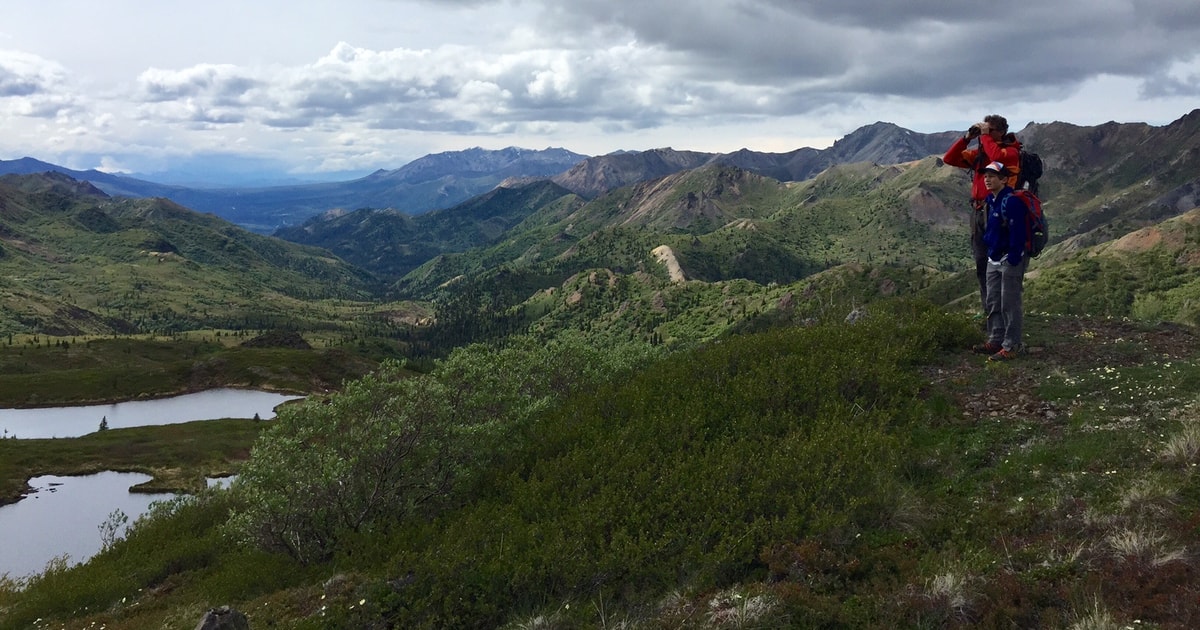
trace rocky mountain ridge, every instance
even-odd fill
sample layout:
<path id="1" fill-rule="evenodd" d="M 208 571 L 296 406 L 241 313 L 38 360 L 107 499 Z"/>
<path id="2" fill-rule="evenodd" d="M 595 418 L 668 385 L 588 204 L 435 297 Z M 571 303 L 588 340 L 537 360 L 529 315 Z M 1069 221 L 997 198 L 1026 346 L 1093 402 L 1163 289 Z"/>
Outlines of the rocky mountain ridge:
<path id="1" fill-rule="evenodd" d="M 567 189 L 589 199 L 623 186 L 714 163 L 734 166 L 781 181 L 801 181 L 834 164 L 861 161 L 884 163 L 911 161 L 940 151 L 959 132 L 919 133 L 880 121 L 856 130 L 826 149 L 801 148 L 783 154 L 743 150 L 725 154 L 658 148 L 645 151 L 620 151 L 601 156 L 590 157 L 557 147 L 535 150 L 513 147 L 497 150 L 474 148 L 427 155 L 394 170 L 380 169 L 370 175 L 350 181 L 252 188 L 197 188 L 163 184 L 94 170 L 78 171 L 26 157 L 15 160 L 0 160 L 0 174 L 56 171 L 93 184 L 108 194 L 135 197 L 164 197 L 201 212 L 209 212 L 256 232 L 269 233 L 281 227 L 298 225 L 312 217 L 332 210 L 351 211 L 361 208 L 392 209 L 412 215 L 453 206 L 507 182 L 549 177 Z"/>
<path id="2" fill-rule="evenodd" d="M 297 225 L 314 216 L 333 210 L 349 211 L 361 208 L 392 208 L 413 216 L 435 209 L 450 207 L 484 193 L 510 178 L 521 177 L 543 178 L 562 172 L 587 156 L 556 148 L 533 150 L 511 147 L 494 151 L 477 148 L 428 155 L 394 170 L 382 170 L 352 181 L 259 188 L 204 189 L 164 185 L 97 171 L 78 171 L 28 158 L 0 162 L 0 174 L 58 172 L 93 184 L 110 195 L 136 197 L 163 197 L 200 212 L 212 213 L 252 231 L 267 234 L 283 226 Z"/>
<path id="3" fill-rule="evenodd" d="M 711 164 L 728 165 L 784 182 L 803 181 L 836 164 L 863 162 L 893 164 L 912 161 L 943 152 L 961 132 L 953 131 L 925 134 L 904 129 L 892 123 L 878 122 L 860 128 L 840 139 L 827 149 L 800 148 L 786 153 L 761 152 L 744 149 L 730 153 L 704 153 L 663 148 L 640 152 L 626 152 L 588 158 L 560 175 L 552 180 L 587 199 L 620 187 Z"/>
<path id="4" fill-rule="evenodd" d="M 478 256 L 495 264 L 570 256 L 597 234 L 630 228 L 660 235 L 645 250 L 671 244 L 686 275 L 713 280 L 743 272 L 760 281 L 789 281 L 835 261 L 902 262 L 954 269 L 956 257 L 966 256 L 959 240 L 967 228 L 963 209 L 970 177 L 964 170 L 942 166 L 939 157 L 909 160 L 915 153 L 936 151 L 937 157 L 955 138 L 919 136 L 884 122 L 837 142 L 822 159 L 854 160 L 823 168 L 819 174 L 801 182 L 785 181 L 718 160 L 714 155 L 665 149 L 590 158 L 550 181 L 563 185 L 557 195 L 523 197 L 554 206 L 550 212 L 541 205 L 512 207 L 519 195 L 504 196 L 506 230 L 497 230 L 489 197 L 415 218 L 426 227 L 418 240 L 365 226 L 402 217 L 364 211 L 308 221 L 301 231 L 280 232 L 282 237 L 324 247 L 344 256 L 352 255 L 342 234 L 354 233 L 353 250 L 383 252 L 417 248 L 441 256 L 483 247 Z M 1032 124 L 1020 134 L 1029 149 L 1040 151 L 1048 167 L 1041 184 L 1046 211 L 1051 218 L 1054 247 L 1042 257 L 1049 262 L 1194 207 L 1200 164 L 1195 161 L 1200 115 L 1192 114 L 1164 127 L 1110 124 L 1087 128 L 1064 123 Z M 732 239 L 716 233 L 723 228 L 755 234 L 735 238 L 739 244 L 724 255 L 744 262 L 723 272 L 697 272 L 697 252 L 730 247 L 716 243 Z M 763 172 L 799 155 L 740 154 Z M 789 273 L 753 275 L 750 261 L 788 261 Z M 448 279 L 481 262 L 458 265 L 438 257 L 439 272 L 424 277 Z M 666 174 L 587 197 L 603 188 L 653 172 Z M 490 230 L 470 229 L 475 238 L 450 242 L 472 222 L 491 225 Z M 587 188 L 568 199 L 567 184 Z M 404 269 L 391 264 L 386 272 L 367 265 L 386 276 Z M 890 165 L 858 158 L 902 159 Z M 452 231 L 437 231 L 436 224 L 459 226 Z M 405 257 L 406 264 L 419 263 L 419 258 Z M 701 256 L 712 261 L 715 250 Z"/>
<path id="5" fill-rule="evenodd" d="M 863 161 L 837 164 L 804 181 L 783 181 L 697 153 L 663 150 L 584 160 L 622 177 L 650 166 L 666 171 L 701 162 L 700 166 L 614 189 L 589 200 L 546 178 L 508 178 L 506 184 L 450 208 L 413 216 L 395 209 L 332 210 L 279 234 L 281 238 L 324 249 L 311 251 L 332 261 L 328 251 L 392 286 L 386 296 L 418 300 L 440 299 L 450 282 L 467 278 L 476 296 L 505 291 L 505 303 L 515 307 L 535 292 L 546 292 L 589 270 L 602 269 L 615 282 L 628 275 L 643 283 L 665 271 L 652 253 L 668 247 L 683 278 L 711 283 L 734 281 L 786 285 L 838 269 L 878 270 L 881 266 L 920 271 L 906 279 L 893 280 L 889 292 L 950 281 L 935 297 L 945 303 L 967 293 L 954 279 L 966 264 L 964 203 L 970 179 L 966 171 L 945 166 L 936 155 L 895 165 Z M 1190 289 L 1187 265 L 1173 264 L 1166 250 L 1126 261 L 1092 248 L 1194 209 L 1200 184 L 1200 113 L 1193 112 L 1168 126 L 1115 123 L 1086 128 L 1066 123 L 1032 124 L 1022 134 L 1029 148 L 1040 152 L 1047 164 L 1042 190 L 1052 233 L 1051 246 L 1030 273 L 1059 287 L 1045 293 L 1092 308 L 1099 304 L 1086 295 L 1069 293 L 1069 287 L 1091 284 L 1098 274 L 1112 274 L 1103 308 L 1114 314 L 1129 313 L 1132 306 L 1186 316 Z M 73 209 L 60 219 L 93 235 L 122 232 L 163 261 L 231 260 L 226 251 L 277 250 L 274 239 L 243 243 L 234 225 L 217 230 L 224 236 L 183 251 L 196 240 L 184 229 L 128 231 L 104 205 L 130 205 L 130 199 L 64 200 L 61 195 L 38 202 Z M 843 156 L 904 156 L 932 142 L 885 123 L 830 148 Z M 25 256 L 36 241 L 20 234 L 12 215 L 31 203 L 9 203 L 0 222 L 0 258 Z M 203 216 L 169 200 L 136 206 L 149 219 L 192 225 Z M 59 177 L 59 185 L 75 186 L 80 196 L 103 194 L 99 187 Z M 1146 301 L 1139 283 L 1150 283 L 1163 302 Z M 469 156 L 457 168 L 477 168 Z M 763 164 L 766 156 L 742 154 Z"/>

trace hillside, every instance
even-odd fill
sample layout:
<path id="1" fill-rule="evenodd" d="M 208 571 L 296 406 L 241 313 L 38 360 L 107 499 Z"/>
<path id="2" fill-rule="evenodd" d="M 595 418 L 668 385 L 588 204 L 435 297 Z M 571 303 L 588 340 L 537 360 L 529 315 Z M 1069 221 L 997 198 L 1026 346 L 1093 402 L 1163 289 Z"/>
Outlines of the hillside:
<path id="1" fill-rule="evenodd" d="M 707 163 L 584 198 L 548 181 L 516 183 L 421 218 L 370 210 L 324 216 L 293 236 L 327 242 L 392 276 L 433 254 L 390 288 L 433 305 L 435 321 L 406 320 L 403 330 L 448 353 L 414 371 L 393 362 L 325 397 L 284 410 L 240 466 L 234 489 L 165 506 L 93 562 L 16 583 L 0 578 L 0 629 L 46 622 L 125 629 L 192 625 L 207 608 L 228 604 L 247 613 L 254 627 L 968 627 L 1193 628 L 1200 622 L 1196 589 L 1200 381 L 1197 176 L 1195 111 L 1169 126 L 1033 124 L 1026 142 L 1048 162 L 1043 188 L 1053 239 L 1025 283 L 1027 352 L 1012 363 L 991 364 L 964 349 L 979 340 L 962 209 L 967 175 L 931 156 L 896 164 L 838 163 L 803 181 L 785 182 L 734 165 Z M 288 274 L 245 257 L 241 231 L 207 236 L 224 222 L 160 201 L 113 200 L 86 183 L 35 176 L 1 196 L 4 282 L 65 263 L 84 242 L 93 263 L 142 258 L 108 235 L 153 233 L 152 251 L 245 270 L 250 286 L 284 282 Z M 0 440 L 0 461 L 30 461 L 35 445 Z M 347 271 L 331 292 L 367 286 L 338 258 L 313 268 Z M 848 154 L 881 149 L 861 138 L 842 146 Z M 114 276 L 142 278 L 140 265 L 125 263 Z M 162 287 L 145 283 L 122 290 L 121 299 Z M 364 300 L 353 309 L 385 315 Z M 286 252 L 324 252 L 277 243 Z"/>
<path id="2" fill-rule="evenodd" d="M 731 167 L 785 184 L 796 172 L 782 179 L 763 176 L 791 158 L 743 153 L 738 167 L 717 156 L 668 150 L 616 154 L 586 160 L 554 180 L 594 200 L 551 228 L 542 220 L 528 234 L 515 222 L 501 240 L 493 231 L 492 240 L 537 243 L 539 257 L 561 255 L 566 248 L 555 244 L 577 242 L 596 230 L 625 226 L 662 234 L 661 241 L 678 232 L 701 236 L 723 226 L 751 228 L 763 239 L 791 239 L 786 259 L 818 259 L 825 268 L 840 261 L 898 260 L 899 242 L 910 242 L 907 259 L 949 269 L 966 255 L 948 244 L 965 231 L 965 218 L 960 211 L 967 178 L 957 169 L 916 168 L 932 152 L 939 154 L 949 144 L 945 136 L 913 134 L 893 125 L 881 123 L 857 131 L 821 153 L 820 170 L 834 169 L 826 176 L 774 188 L 742 201 L 735 187 L 728 191 L 715 178 L 708 189 L 683 174 Z M 1042 190 L 1058 241 L 1093 244 L 1189 209 L 1195 198 L 1194 158 L 1198 115 L 1189 115 L 1165 127 L 1112 124 L 1083 129 L 1063 123 L 1032 124 L 1021 134 L 1029 149 L 1042 153 L 1048 167 Z M 450 242 L 456 232 L 428 233 L 396 243 L 373 238 L 366 229 L 356 246 L 376 251 L 441 242 L 439 254 L 465 251 Z M 350 253 L 334 236 L 324 237 L 324 230 L 343 231 L 358 217 L 339 216 L 337 224 L 314 221 L 304 227 L 303 242 L 319 244 L 343 255 Z M 473 213 L 488 221 L 487 199 L 445 212 L 460 230 Z M 851 247 L 793 238 L 810 229 L 844 241 L 864 241 Z M 780 226 L 789 236 L 771 235 L 762 220 Z M 523 209 L 505 209 L 535 215 L 540 206 L 532 203 Z M 1154 158 L 1129 160 L 1141 150 L 1152 151 Z M 887 209 L 905 209 L 903 216 L 888 218 Z M 658 218 L 648 222 L 622 213 Z M 528 250 L 509 254 L 529 260 Z M 870 189 L 874 199 L 867 201 L 860 195 Z M 681 212 L 690 212 L 695 216 L 670 217 Z M 378 272 L 369 261 L 354 259 Z M 929 248 L 926 239 L 943 243 Z M 870 223 L 873 212 L 882 223 Z M 717 279 L 712 273 L 695 275 Z"/>
<path id="3" fill-rule="evenodd" d="M 312 245 L 328 249 L 349 262 L 384 277 L 400 277 L 441 254 L 489 246 L 525 219 L 530 208 L 538 208 L 552 204 L 571 203 L 569 192 L 548 181 L 542 180 L 516 187 L 502 186 L 446 210 L 436 210 L 416 216 L 396 210 L 359 209 L 353 212 L 330 212 L 310 219 L 301 225 L 277 230 L 273 236 L 292 242 Z"/>
<path id="4" fill-rule="evenodd" d="M 0 332 L 28 332 L 62 336 L 122 332 L 169 332 L 201 327 L 257 327 L 328 318 L 322 300 L 363 300 L 373 297 L 373 277 L 321 250 L 253 234 L 213 216 L 199 214 L 164 199 L 113 198 L 91 185 L 57 173 L 0 176 L 0 276 L 3 280 Z"/>
<path id="5" fill-rule="evenodd" d="M 1177 215 L 1197 206 L 1200 192 L 1200 110 L 1195 110 L 1169 125 L 1158 127 L 1135 123 L 1109 123 L 1095 127 L 1082 127 L 1060 122 L 1030 125 L 1022 137 L 1045 158 L 1047 173 L 1043 193 L 1050 205 L 1046 209 L 1057 217 L 1056 228 L 1064 237 L 1081 236 L 1075 245 L 1091 245 L 1119 237 L 1131 231 Z"/>
<path id="6" fill-rule="evenodd" d="M 246 613 L 253 627 L 855 627 L 1194 627 L 1198 620 L 1194 478 L 1200 341 L 1189 329 L 1100 318 L 1034 315 L 1029 318 L 1030 360 L 994 366 L 960 348 L 977 334 L 968 320 L 914 302 L 879 301 L 855 325 L 829 320 L 735 336 L 685 352 L 656 357 L 628 344 L 514 343 L 501 350 L 465 349 L 421 379 L 367 378 L 331 400 L 289 409 L 269 430 L 234 489 L 167 506 L 89 564 L 32 579 L 20 592 L 0 581 L 0 629 L 45 621 L 125 630 L 194 623 L 206 609 L 226 604 Z M 415 433 L 370 410 L 400 399 L 424 422 Z M 388 459 L 388 443 L 423 444 L 413 460 Z M 334 501 L 368 516 L 366 524 L 340 526 Z M 380 479 L 398 495 L 377 502 L 367 490 Z M 408 500 L 432 489 L 436 500 Z M 285 436 L 310 435 L 304 447 Z"/>
<path id="7" fill-rule="evenodd" d="M 804 180 L 833 164 L 862 161 L 893 163 L 918 159 L 940 151 L 958 132 L 921 134 L 882 122 L 860 128 L 826 149 L 803 148 L 782 154 L 741 150 L 727 155 L 676 150 L 668 148 L 637 152 L 620 152 L 591 158 L 562 149 L 550 148 L 538 151 L 513 147 L 500 150 L 469 149 L 428 155 L 394 170 L 382 169 L 366 177 L 344 182 L 258 188 L 197 188 L 161 184 L 93 170 L 77 171 L 27 158 L 0 162 L 0 174 L 30 174 L 52 171 L 90 182 L 113 196 L 164 197 L 198 211 L 213 213 L 253 231 L 264 233 L 300 224 L 312 217 L 331 211 L 348 212 L 363 208 L 392 209 L 411 215 L 451 207 L 502 184 L 548 178 L 588 199 L 620 187 L 711 164 L 734 166 L 783 181 Z"/>
<path id="8" fill-rule="evenodd" d="M 802 148 L 784 153 L 757 152 L 744 149 L 728 154 L 703 153 L 666 148 L 640 152 L 621 152 L 589 158 L 553 178 L 556 183 L 589 199 L 622 187 L 709 165 L 732 166 L 763 176 L 786 182 L 807 180 L 829 167 L 839 164 L 862 162 L 893 164 L 916 160 L 943 152 L 958 135 L 958 131 L 924 134 L 904 129 L 890 123 L 879 122 L 857 129 L 825 149 Z"/>
<path id="9" fill-rule="evenodd" d="M 751 281 L 763 297 L 748 303 L 770 302 L 784 293 L 764 286 L 814 283 L 839 287 L 862 299 L 915 292 L 945 304 L 971 295 L 964 206 L 968 175 L 931 157 L 902 164 L 853 163 L 834 166 L 805 182 L 784 183 L 733 167 L 709 165 L 611 191 L 573 210 L 528 208 L 530 222 L 517 225 L 491 246 L 438 256 L 396 284 L 398 295 L 440 300 L 441 315 L 470 339 L 470 312 L 485 336 L 527 328 L 552 330 L 559 326 L 613 329 L 640 339 L 661 336 L 675 311 L 663 307 L 675 293 L 715 294 L 735 281 Z M 1028 301 L 1031 306 L 1053 312 L 1089 313 L 1195 323 L 1194 234 L 1174 219 L 1195 207 L 1199 168 L 1193 167 L 1200 130 L 1195 112 L 1165 127 L 1105 125 L 1083 131 L 1067 124 L 1032 125 L 1027 147 L 1042 154 L 1049 168 L 1043 180 L 1043 197 L 1052 232 L 1050 248 L 1030 267 Z M 1150 242 L 1159 246 L 1134 256 L 1096 247 L 1142 227 L 1176 235 Z M 717 285 L 676 287 L 653 251 L 668 248 L 683 278 Z M 1131 159 L 1143 147 L 1164 158 Z"/>
<path id="10" fill-rule="evenodd" d="M 851 292 L 859 299 L 918 292 L 944 304 L 970 294 L 962 199 L 966 197 L 967 175 L 931 157 L 899 164 L 853 163 L 836 165 L 803 182 L 784 182 L 737 167 L 712 163 L 619 188 L 587 201 L 548 181 L 513 182 L 450 208 L 415 217 L 392 210 L 335 211 L 279 234 L 291 240 L 324 248 L 391 284 L 389 295 L 436 303 L 438 316 L 431 333 L 440 348 L 524 330 L 553 330 L 559 326 L 602 328 L 634 338 L 691 338 L 663 313 L 675 296 L 718 294 L 728 282 L 748 281 L 749 303 L 766 303 L 790 292 L 809 291 L 805 280 Z M 1185 322 L 1194 320 L 1190 260 L 1167 245 L 1187 243 L 1186 230 L 1157 250 L 1122 262 L 1109 253 L 1087 249 L 1186 212 L 1196 199 L 1197 113 L 1163 127 L 1111 124 L 1085 129 L 1064 123 L 1030 124 L 1026 146 L 1043 154 L 1048 168 L 1042 191 L 1052 230 L 1052 246 L 1030 269 L 1031 304 L 1067 312 L 1100 312 L 1116 316 L 1140 315 Z M 25 306 L 10 310 L 10 329 L 34 331 L 41 322 L 54 322 L 44 330 L 122 330 L 130 307 L 100 309 L 81 299 L 65 309 L 60 295 L 31 290 L 20 294 Z M 247 266 L 222 239 L 158 234 L 139 240 L 137 249 L 228 267 Z M 893 125 L 880 124 L 835 144 L 838 155 L 857 156 L 903 146 L 911 136 Z M 330 292 L 310 288 L 273 291 L 287 295 L 344 295 L 349 288 L 361 299 L 379 299 L 366 276 L 359 275 Z M 88 210 L 77 219 L 104 233 L 111 215 Z M 679 274 L 674 282 L 653 252 L 670 250 Z M 186 311 L 205 315 L 205 307 L 181 303 L 157 317 L 171 319 Z M 284 246 L 267 238 L 245 246 L 270 253 Z M 744 315 L 721 317 L 725 325 L 735 325 Z M 276 285 L 290 276 L 267 274 Z M 721 328 L 704 325 L 702 338 Z M 88 241 L 92 231 L 70 231 Z M 154 310 L 149 302 L 136 302 L 136 308 Z M 1147 159 L 1129 159 L 1144 149 Z M 460 168 L 484 168 L 466 161 Z M 339 273 L 362 274 L 346 266 Z"/>

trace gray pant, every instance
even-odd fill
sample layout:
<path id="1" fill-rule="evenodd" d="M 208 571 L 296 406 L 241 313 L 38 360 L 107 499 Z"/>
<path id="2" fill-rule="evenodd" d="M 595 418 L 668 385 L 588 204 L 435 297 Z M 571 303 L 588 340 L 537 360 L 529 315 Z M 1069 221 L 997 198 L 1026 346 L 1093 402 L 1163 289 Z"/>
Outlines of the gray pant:
<path id="1" fill-rule="evenodd" d="M 981 311 L 985 316 L 988 311 L 986 298 L 987 294 L 986 275 L 988 257 L 986 245 L 983 240 L 986 221 L 985 205 L 981 202 L 972 201 L 970 215 L 971 247 L 975 265 L 975 270 L 979 288 Z"/>
<path id="2" fill-rule="evenodd" d="M 1023 312 L 1022 307 L 1023 280 L 1029 257 L 1023 257 L 1021 263 L 1016 266 L 1009 265 L 1006 259 L 1000 262 L 988 261 L 986 275 L 986 305 L 988 340 L 993 343 L 1000 344 L 1005 350 L 1014 351 L 1020 350 L 1022 343 Z"/>

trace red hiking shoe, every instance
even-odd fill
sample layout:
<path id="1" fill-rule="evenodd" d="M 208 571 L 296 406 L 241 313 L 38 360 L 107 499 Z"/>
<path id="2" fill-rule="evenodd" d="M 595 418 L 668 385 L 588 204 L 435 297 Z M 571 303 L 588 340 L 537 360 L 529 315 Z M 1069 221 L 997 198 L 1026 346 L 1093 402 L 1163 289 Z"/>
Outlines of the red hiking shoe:
<path id="1" fill-rule="evenodd" d="M 1017 352 L 1001 348 L 999 351 L 989 356 L 989 361 L 1008 361 L 1017 358 Z"/>

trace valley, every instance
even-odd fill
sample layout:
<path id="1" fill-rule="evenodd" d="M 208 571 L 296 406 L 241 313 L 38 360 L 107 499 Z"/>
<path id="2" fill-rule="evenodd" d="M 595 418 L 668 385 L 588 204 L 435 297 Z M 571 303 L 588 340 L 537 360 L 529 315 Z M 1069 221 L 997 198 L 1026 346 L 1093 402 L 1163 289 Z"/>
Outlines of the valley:
<path id="1" fill-rule="evenodd" d="M 0 496 L 12 498 L 32 475 L 132 469 L 155 476 L 157 488 L 194 488 L 203 475 L 239 473 L 234 488 L 165 507 L 88 564 L 18 581 L 0 579 L 0 629 L 42 619 L 134 629 L 194 619 L 196 611 L 228 603 L 278 627 L 516 627 L 550 619 L 554 627 L 706 627 L 737 614 L 754 627 L 1061 627 L 1102 615 L 1180 629 L 1200 619 L 1194 596 L 1195 430 L 1200 381 L 1199 109 L 1166 126 L 1033 124 L 1017 133 L 1047 164 L 1042 193 L 1051 245 L 1031 266 L 1026 285 L 1028 352 L 1010 364 L 990 365 L 965 350 L 980 335 L 963 208 L 969 179 L 937 157 L 956 133 L 915 135 L 879 122 L 820 152 L 712 155 L 666 150 L 584 158 L 554 173 L 506 172 L 483 193 L 419 213 L 385 205 L 321 210 L 268 236 L 168 199 L 118 196 L 62 174 L 0 175 L 0 407 L 120 400 L 220 387 L 247 387 L 311 395 L 267 425 L 226 421 L 112 431 L 66 440 L 0 440 Z"/>

